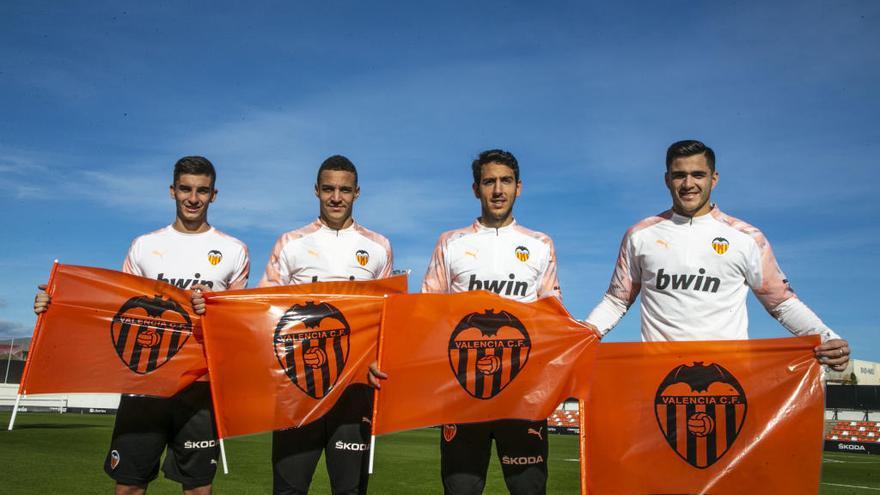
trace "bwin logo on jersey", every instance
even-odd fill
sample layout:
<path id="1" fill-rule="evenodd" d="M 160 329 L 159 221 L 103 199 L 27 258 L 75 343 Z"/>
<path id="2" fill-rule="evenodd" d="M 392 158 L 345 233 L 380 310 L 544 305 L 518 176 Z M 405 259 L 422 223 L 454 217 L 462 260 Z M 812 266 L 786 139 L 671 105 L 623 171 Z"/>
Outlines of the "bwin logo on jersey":
<path id="1" fill-rule="evenodd" d="M 166 278 L 164 272 L 160 272 L 157 277 L 157 280 L 164 282 L 182 289 L 187 289 L 193 285 L 198 284 L 204 285 L 210 288 L 213 288 L 213 281 L 200 279 L 201 275 L 200 273 L 195 273 L 193 278 Z"/>
<path id="2" fill-rule="evenodd" d="M 470 313 L 462 318 L 451 334 L 448 349 L 449 362 L 453 373 L 464 390 L 470 395 L 478 399 L 491 399 L 500 393 L 507 385 L 513 381 L 527 363 L 531 347 L 531 342 L 527 330 L 517 317 L 506 311 L 496 313 L 491 309 L 481 313 Z"/>
<path id="3" fill-rule="evenodd" d="M 468 284 L 468 290 L 486 290 L 501 295 L 525 296 L 529 285 L 525 282 L 515 280 L 515 275 L 511 273 L 508 280 L 478 280 L 475 274 L 471 274 Z"/>
<path id="4" fill-rule="evenodd" d="M 358 250 L 356 253 L 356 259 L 360 266 L 365 266 L 369 261 L 369 254 L 367 251 L 363 250 Z"/>
<path id="5" fill-rule="evenodd" d="M 212 250 L 208 252 L 207 258 L 210 264 L 214 266 L 218 265 L 222 259 L 222 253 L 217 250 Z"/>
<path id="6" fill-rule="evenodd" d="M 665 274 L 662 268 L 657 273 L 655 284 L 658 290 L 664 290 L 668 288 L 675 290 L 689 290 L 716 293 L 720 287 L 721 282 L 720 278 L 706 276 L 706 270 L 701 267 L 698 271 L 699 275 L 673 274 Z"/>
<path id="7" fill-rule="evenodd" d="M 341 311 L 330 303 L 308 301 L 304 305 L 296 304 L 287 310 L 276 325 L 274 336 L 274 348 L 277 360 L 291 381 L 301 390 L 312 398 L 319 399 L 328 394 L 342 373 L 348 358 L 350 327 Z"/>
<path id="8" fill-rule="evenodd" d="M 192 323 L 189 314 L 175 301 L 157 296 L 152 298 L 145 296 L 132 297 L 122 305 L 110 323 L 111 340 L 117 354 L 126 366 L 132 371 L 139 374 L 147 374 L 160 367 L 174 357 L 185 344 L 192 333 Z"/>
<path id="9" fill-rule="evenodd" d="M 518 260 L 522 262 L 526 262 L 529 258 L 530 253 L 527 247 L 522 246 L 518 246 L 515 250 L 515 254 Z"/>
<path id="10" fill-rule="evenodd" d="M 668 444 L 678 456 L 695 468 L 703 469 L 712 465 L 728 451 L 741 431 L 745 421 L 747 409 L 746 393 L 729 371 L 718 364 L 712 363 L 705 365 L 701 362 L 695 362 L 691 365 L 679 365 L 666 376 L 658 388 L 655 398 L 655 415 L 660 429 Z"/>
<path id="11" fill-rule="evenodd" d="M 722 237 L 717 237 L 712 240 L 712 246 L 714 250 L 717 254 L 722 255 L 726 253 L 729 248 L 729 241 Z"/>

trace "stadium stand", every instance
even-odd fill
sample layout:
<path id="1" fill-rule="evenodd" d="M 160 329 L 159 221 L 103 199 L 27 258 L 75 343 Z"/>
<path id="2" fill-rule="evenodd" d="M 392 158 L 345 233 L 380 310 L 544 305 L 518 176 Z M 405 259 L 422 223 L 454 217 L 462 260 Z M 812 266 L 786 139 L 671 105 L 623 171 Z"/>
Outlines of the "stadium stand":
<path id="1" fill-rule="evenodd" d="M 873 421 L 833 421 L 826 425 L 826 430 L 825 439 L 829 440 L 850 442 L 873 443 L 880 442 L 880 423 Z"/>

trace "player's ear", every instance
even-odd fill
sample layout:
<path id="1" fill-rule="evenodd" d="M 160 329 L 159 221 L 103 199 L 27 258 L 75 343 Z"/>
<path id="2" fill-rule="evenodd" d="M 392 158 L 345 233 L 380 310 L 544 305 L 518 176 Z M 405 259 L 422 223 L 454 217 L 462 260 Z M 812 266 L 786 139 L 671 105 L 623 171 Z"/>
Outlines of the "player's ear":
<path id="1" fill-rule="evenodd" d="M 360 193 L 360 187 L 356 185 L 355 187 L 354 194 L 354 199 L 356 199 L 359 197 Z"/>
<path id="2" fill-rule="evenodd" d="M 717 171 L 714 171 L 712 175 L 712 183 L 711 187 L 714 189 L 717 185 L 719 179 L 719 175 Z"/>
<path id="3" fill-rule="evenodd" d="M 479 186 L 476 182 L 472 184 L 472 189 L 475 197 L 478 199 L 480 198 L 479 190 Z"/>
<path id="4" fill-rule="evenodd" d="M 519 197 L 521 194 L 522 188 L 522 184 L 521 180 L 518 180 L 516 186 L 516 190 L 515 197 Z"/>
<path id="5" fill-rule="evenodd" d="M 315 196 L 319 198 L 320 198 L 319 191 L 319 187 L 317 183 L 316 183 L 314 187 Z"/>
<path id="6" fill-rule="evenodd" d="M 209 203 L 213 203 L 216 199 L 217 196 L 220 190 L 214 189 L 212 191 L 211 199 L 210 197 Z"/>
<path id="7" fill-rule="evenodd" d="M 175 188 L 174 184 L 173 184 L 169 186 L 169 194 L 172 199 L 176 199 L 175 192 Z"/>

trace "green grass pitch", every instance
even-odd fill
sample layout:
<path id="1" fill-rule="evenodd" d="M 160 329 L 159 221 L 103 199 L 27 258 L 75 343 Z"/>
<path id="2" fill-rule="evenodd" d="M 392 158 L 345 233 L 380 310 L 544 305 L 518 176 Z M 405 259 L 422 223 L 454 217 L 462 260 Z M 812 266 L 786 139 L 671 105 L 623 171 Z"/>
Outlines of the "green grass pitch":
<path id="1" fill-rule="evenodd" d="M 18 416 L 14 432 L 0 432 L 0 493 L 7 495 L 42 493 L 102 494 L 112 493 L 113 482 L 103 473 L 102 466 L 113 425 L 114 416 L 36 413 L 23 413 Z M 439 430 L 427 429 L 380 437 L 377 441 L 375 472 L 370 481 L 370 492 L 380 494 L 442 494 L 439 478 Z M 242 494 L 265 494 L 271 492 L 270 435 L 265 434 L 226 440 L 230 474 L 218 473 L 215 483 L 215 493 Z M 823 478 L 819 493 L 823 495 L 856 494 L 880 494 L 880 456 L 826 452 L 823 467 Z M 550 479 L 548 492 L 552 494 L 579 494 L 577 436 L 550 435 Z M 486 494 L 506 493 L 497 460 L 490 464 Z M 148 494 L 180 494 L 180 486 L 163 478 L 161 474 L 150 486 Z M 322 460 L 312 485 L 312 493 L 329 493 L 329 484 Z M 0 425 L 8 425 L 9 413 L 0 413 Z"/>

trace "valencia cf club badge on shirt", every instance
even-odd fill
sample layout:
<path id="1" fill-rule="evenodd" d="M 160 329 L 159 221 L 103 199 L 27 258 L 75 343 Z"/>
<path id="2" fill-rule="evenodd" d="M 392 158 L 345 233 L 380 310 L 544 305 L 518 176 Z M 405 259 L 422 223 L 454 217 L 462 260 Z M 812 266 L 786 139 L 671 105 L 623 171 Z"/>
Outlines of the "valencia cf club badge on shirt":
<path id="1" fill-rule="evenodd" d="M 701 361 L 688 365 L 679 365 L 668 374 L 658 388 L 655 398 L 655 415 L 660 429 L 669 445 L 675 453 L 693 467 L 703 469 L 712 465 L 727 452 L 741 431 L 745 421 L 747 406 L 746 395 L 743 388 L 733 375 L 719 364 L 711 363 L 705 366 Z"/>
<path id="2" fill-rule="evenodd" d="M 715 237 L 712 242 L 712 246 L 714 250 L 717 254 L 722 255 L 726 253 L 729 247 L 729 241 L 722 237 Z"/>
<path id="3" fill-rule="evenodd" d="M 443 437 L 446 442 L 451 442 L 456 435 L 457 431 L 457 426 L 454 424 L 443 424 Z"/>
<path id="4" fill-rule="evenodd" d="M 369 261 L 369 254 L 367 251 L 363 250 L 358 250 L 356 253 L 356 258 L 360 266 L 365 266 Z"/>
<path id="5" fill-rule="evenodd" d="M 522 262 L 526 262 L 529 258 L 530 253 L 527 247 L 522 246 L 518 246 L 515 250 L 515 254 L 518 260 Z"/>
<path id="6" fill-rule="evenodd" d="M 215 266 L 219 264 L 222 259 L 222 253 L 217 250 L 212 250 L 208 252 L 208 260 L 211 265 Z"/>

